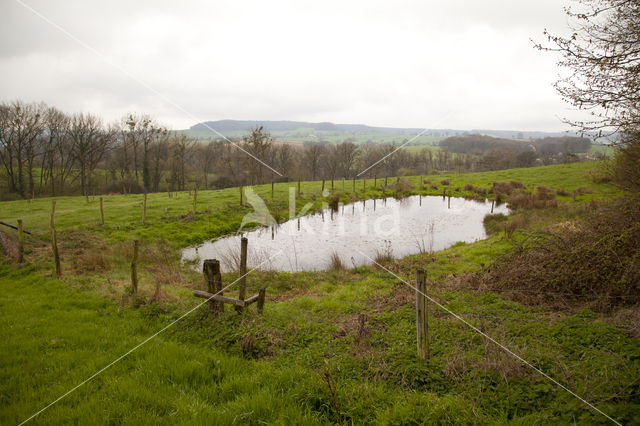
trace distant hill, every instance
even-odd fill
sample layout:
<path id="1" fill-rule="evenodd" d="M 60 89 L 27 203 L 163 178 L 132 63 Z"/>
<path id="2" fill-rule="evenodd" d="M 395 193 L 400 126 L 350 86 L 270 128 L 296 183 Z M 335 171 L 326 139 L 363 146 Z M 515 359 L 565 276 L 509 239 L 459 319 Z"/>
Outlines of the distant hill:
<path id="1" fill-rule="evenodd" d="M 423 135 L 416 140 L 416 144 L 433 143 L 442 138 L 453 136 L 463 136 L 471 134 L 477 134 L 501 138 L 522 139 L 534 139 L 548 137 L 556 137 L 577 136 L 577 134 L 568 132 L 547 132 L 508 130 L 492 130 L 476 129 L 468 130 L 446 129 L 438 129 L 406 128 L 380 127 L 361 124 L 337 124 L 329 122 L 321 122 L 317 123 L 296 121 L 240 120 L 220 120 L 199 123 L 183 131 L 191 136 L 200 138 L 219 137 L 215 132 L 211 131 L 209 127 L 228 137 L 240 137 L 248 133 L 249 129 L 262 125 L 275 138 L 285 141 L 295 141 L 300 142 L 318 140 L 337 141 L 351 139 L 355 142 L 400 142 L 419 134 Z"/>

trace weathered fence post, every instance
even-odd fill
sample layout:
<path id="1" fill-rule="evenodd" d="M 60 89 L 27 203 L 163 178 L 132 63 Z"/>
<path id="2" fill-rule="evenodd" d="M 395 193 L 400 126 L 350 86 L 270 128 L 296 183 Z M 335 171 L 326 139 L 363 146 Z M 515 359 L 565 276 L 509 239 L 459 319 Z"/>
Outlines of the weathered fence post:
<path id="1" fill-rule="evenodd" d="M 220 269 L 220 262 L 216 259 L 205 259 L 203 266 L 203 272 L 208 293 L 218 295 L 222 295 L 222 285 Z M 222 313 L 224 310 L 224 303 L 221 301 L 217 301 L 211 298 L 208 305 L 210 311 L 216 313 Z"/>
<path id="2" fill-rule="evenodd" d="M 130 267 L 131 271 L 131 291 L 133 295 L 137 294 L 138 287 L 137 266 L 138 253 L 139 241 L 134 239 L 133 244 L 133 254 Z"/>
<path id="3" fill-rule="evenodd" d="M 240 276 L 239 285 L 238 300 L 245 300 L 246 292 L 246 285 L 247 263 L 247 255 L 248 241 L 246 237 L 242 237 L 241 240 L 240 266 Z M 236 310 L 240 311 L 243 309 L 239 306 Z"/>
<path id="4" fill-rule="evenodd" d="M 263 287 L 259 289 L 259 290 L 257 302 L 257 307 L 258 313 L 262 313 L 265 301 L 265 291 L 266 293 L 265 287 Z"/>
<path id="5" fill-rule="evenodd" d="M 56 274 L 59 278 L 61 275 L 61 267 L 59 254 L 57 246 L 56 234 L 55 229 L 53 226 L 51 229 L 51 237 L 52 241 L 51 241 L 55 264 Z"/>
<path id="6" fill-rule="evenodd" d="M 495 200 L 492 200 L 491 207 L 491 214 L 495 213 L 494 212 L 494 208 Z"/>
<path id="7" fill-rule="evenodd" d="M 198 190 L 197 186 L 195 186 L 194 191 L 193 209 L 193 213 L 196 214 L 197 212 L 197 200 Z"/>
<path id="8" fill-rule="evenodd" d="M 272 178 L 271 185 L 271 198 L 273 201 L 274 195 L 274 182 Z"/>
<path id="9" fill-rule="evenodd" d="M 353 182 L 352 188 L 354 190 L 351 192 L 355 193 L 356 191 L 355 185 L 356 183 L 356 178 L 354 175 Z"/>
<path id="10" fill-rule="evenodd" d="M 321 192 L 324 192 L 325 186 L 325 179 L 322 179 L 322 187 Z"/>
<path id="11" fill-rule="evenodd" d="M 142 223 L 143 225 L 146 221 L 146 214 L 147 198 L 147 194 L 145 191 L 143 198 L 143 208 L 142 219 Z"/>
<path id="12" fill-rule="evenodd" d="M 55 215 L 56 201 L 54 200 L 52 200 L 52 206 L 50 216 L 50 228 L 54 228 L 55 227 L 54 222 Z"/>
<path id="13" fill-rule="evenodd" d="M 378 176 L 374 175 L 374 184 L 373 186 L 375 190 L 377 186 L 377 177 Z"/>
<path id="14" fill-rule="evenodd" d="M 299 178 L 298 181 L 298 194 L 296 195 L 300 196 L 301 192 L 301 182 Z"/>
<path id="15" fill-rule="evenodd" d="M 366 191 L 366 177 L 363 177 L 363 191 Z"/>
<path id="16" fill-rule="evenodd" d="M 576 200 L 576 191 L 574 190 L 572 194 L 572 199 L 574 203 Z"/>
<path id="17" fill-rule="evenodd" d="M 385 184 L 384 182 L 385 188 L 387 186 L 388 178 L 388 176 L 385 176 Z"/>
<path id="18" fill-rule="evenodd" d="M 241 184 L 239 188 L 240 192 L 240 206 L 243 206 L 243 188 Z"/>
<path id="19" fill-rule="evenodd" d="M 101 221 L 101 225 L 104 226 L 104 219 L 103 202 L 103 197 L 100 197 L 100 209 Z"/>
<path id="20" fill-rule="evenodd" d="M 23 224 L 22 219 L 18 219 L 17 224 L 18 222 L 18 228 L 19 250 L 19 255 L 18 262 L 21 263 L 24 261 L 24 243 Z"/>
<path id="21" fill-rule="evenodd" d="M 335 191 L 334 190 L 334 179 L 332 176 L 331 181 L 331 192 Z"/>
<path id="22" fill-rule="evenodd" d="M 427 311 L 426 285 L 425 272 L 421 268 L 416 271 L 416 314 L 417 336 L 417 350 L 419 359 L 424 360 L 428 358 L 429 354 L 428 324 Z"/>
<path id="23" fill-rule="evenodd" d="M 342 190 L 344 193 L 345 189 L 345 179 L 343 176 L 342 181 Z"/>

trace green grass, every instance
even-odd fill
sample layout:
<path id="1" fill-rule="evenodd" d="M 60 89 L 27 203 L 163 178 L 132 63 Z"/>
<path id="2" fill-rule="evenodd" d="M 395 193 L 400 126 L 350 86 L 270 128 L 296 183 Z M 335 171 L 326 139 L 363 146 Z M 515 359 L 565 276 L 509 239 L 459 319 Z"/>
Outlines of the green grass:
<path id="1" fill-rule="evenodd" d="M 143 198 L 141 194 L 104 196 L 105 227 L 100 227 L 99 197 L 91 197 L 88 204 L 83 197 L 56 197 L 56 209 L 55 222 L 57 229 L 89 232 L 109 241 L 124 241 L 138 238 L 149 241 L 161 239 L 177 247 L 183 247 L 235 231 L 239 228 L 243 216 L 253 210 L 249 206 L 239 207 L 239 188 L 231 188 L 222 190 L 198 191 L 198 214 L 194 216 L 188 215 L 193 208 L 193 194 L 186 191 L 175 193 L 172 199 L 165 193 L 148 194 L 146 224 L 141 223 Z M 465 184 L 490 188 L 492 182 L 514 180 L 524 183 L 527 187 L 543 185 L 571 192 L 579 187 L 588 188 L 593 192 L 578 196 L 578 201 L 587 201 L 595 198 L 617 195 L 621 192 L 611 185 L 593 182 L 593 178 L 603 165 L 598 162 L 515 169 L 479 173 L 428 175 L 422 177 L 433 183 L 420 186 L 420 176 L 403 177 L 412 184 L 412 193 L 439 195 L 447 185 L 440 185 L 443 180 L 451 181 L 454 196 L 471 195 L 463 189 Z M 39 198 L 34 200 L 9 201 L 0 203 L 0 217 L 4 222 L 15 223 L 22 218 L 25 229 L 37 231 L 44 237 L 48 230 L 52 198 Z M 297 189 L 297 182 L 275 184 L 274 200 L 271 200 L 271 185 L 254 186 L 255 192 L 264 199 L 276 219 L 285 220 L 288 216 L 288 200 L 290 188 Z M 341 193 L 341 201 L 347 202 L 351 199 L 362 199 L 393 195 L 392 191 L 383 192 L 380 188 L 384 180 L 379 176 L 375 190 L 372 178 L 367 179 L 366 191 L 362 186 L 362 180 L 357 180 L 353 194 L 353 182 L 347 181 L 343 184 L 341 180 L 334 182 L 334 189 Z M 315 210 L 322 207 L 321 181 L 301 183 L 302 196 L 297 199 L 297 212 L 309 201 Z M 331 189 L 330 181 L 325 181 L 325 189 Z M 572 197 L 568 195 L 558 199 L 567 201 Z M 389 185 L 394 184 L 395 178 L 389 177 Z M 436 185 L 438 189 L 432 189 L 430 185 Z"/>
<path id="2" fill-rule="evenodd" d="M 48 424 L 70 423 L 299 424 L 355 423 L 399 424 L 438 423 L 605 423 L 605 419 L 538 374 L 515 361 L 458 320 L 429 304 L 430 359 L 423 363 L 416 358 L 414 294 L 394 276 L 376 267 L 360 267 L 348 270 L 292 273 L 258 272 L 248 276 L 249 295 L 262 285 L 268 288 L 264 315 L 256 315 L 254 306 L 241 315 L 228 309 L 216 319 L 200 308 L 38 416 L 36 422 Z M 51 199 L 0 203 L 0 216 L 9 223 L 21 217 L 36 234 L 28 239 L 26 268 L 0 262 L 0 355 L 0 423 L 13 424 L 21 422 L 201 302 L 190 294 L 193 288 L 203 288 L 201 275 L 177 264 L 177 248 L 235 230 L 248 209 L 238 207 L 238 188 L 198 193 L 198 214 L 188 215 L 194 202 L 185 192 L 170 200 L 166 194 L 149 194 L 146 224 L 140 224 L 142 195 L 105 196 L 106 227 L 99 226 L 98 201 L 74 197 L 57 197 L 56 226 L 60 234 L 65 276 L 53 280 L 46 239 Z M 470 244 L 459 244 L 438 253 L 407 256 L 388 265 L 400 276 L 410 279 L 418 266 L 427 269 L 430 295 L 623 423 L 640 423 L 638 388 L 640 341 L 633 337 L 633 323 L 624 316 L 607 317 L 582 308 L 563 312 L 523 305 L 500 295 L 455 289 L 456 277 L 488 266 L 524 238 L 519 233 L 509 240 L 499 231 L 486 240 Z M 599 164 L 581 164 L 462 175 L 424 176 L 437 184 L 438 190 L 420 186 L 418 177 L 410 177 L 414 193 L 442 193 L 441 180 L 450 179 L 456 195 L 466 195 L 462 188 L 467 183 L 488 188 L 493 181 L 514 180 L 568 190 L 589 186 L 593 192 L 578 197 L 578 202 L 619 194 L 611 186 L 593 183 L 591 176 Z M 127 295 L 129 240 L 137 237 L 146 242 L 141 257 L 141 295 L 135 299 Z M 268 184 L 255 189 L 285 220 L 289 184 L 278 184 L 272 203 Z M 155 302 L 151 297 L 157 268 L 170 267 L 180 270 L 174 283 L 162 285 L 164 296 Z M 108 259 L 108 269 L 76 271 L 72 263 L 90 252 L 99 252 Z M 306 201 L 321 206 L 321 182 L 304 182 L 299 207 Z M 577 212 L 563 208 L 537 213 L 545 220 L 563 220 Z M 381 196 L 371 185 L 351 195 L 348 181 L 341 199 Z M 229 284 L 236 274 L 224 274 L 223 281 Z"/>

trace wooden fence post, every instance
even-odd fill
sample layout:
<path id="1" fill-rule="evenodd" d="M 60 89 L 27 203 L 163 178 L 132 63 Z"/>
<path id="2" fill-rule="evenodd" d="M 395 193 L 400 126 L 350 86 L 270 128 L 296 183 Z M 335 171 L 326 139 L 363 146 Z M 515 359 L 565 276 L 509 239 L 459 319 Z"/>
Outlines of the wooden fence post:
<path id="1" fill-rule="evenodd" d="M 207 287 L 207 291 L 211 294 L 215 294 L 222 295 L 222 285 L 220 267 L 220 262 L 216 259 L 205 259 L 203 266 L 203 273 Z M 223 302 L 210 299 L 208 306 L 210 311 L 216 313 L 222 313 L 224 310 L 224 304 Z"/>
<path id="2" fill-rule="evenodd" d="M 398 175 L 396 182 L 397 183 L 401 182 L 400 181 L 400 177 Z"/>
<path id="3" fill-rule="evenodd" d="M 61 267 L 59 254 L 57 246 L 56 234 L 55 229 L 53 226 L 51 229 L 51 241 L 54 258 L 56 273 L 57 277 L 61 277 Z"/>
<path id="4" fill-rule="evenodd" d="M 56 201 L 54 200 L 52 200 L 52 206 L 50 216 L 50 228 L 54 228 L 55 227 L 54 222 L 55 215 Z"/>
<path id="5" fill-rule="evenodd" d="M 385 176 L 385 183 L 384 184 L 386 188 L 388 181 L 388 176 Z"/>
<path id="6" fill-rule="evenodd" d="M 145 191 L 143 198 L 143 209 L 142 220 L 142 224 L 144 224 L 146 220 L 146 214 L 147 198 L 147 194 Z"/>
<path id="7" fill-rule="evenodd" d="M 331 181 L 331 192 L 335 191 L 334 190 L 334 180 L 332 176 Z"/>
<path id="8" fill-rule="evenodd" d="M 131 271 L 131 291 L 133 295 L 137 294 L 138 287 L 137 266 L 138 253 L 139 241 L 134 239 L 133 244 L 133 254 L 130 267 Z"/>
<path id="9" fill-rule="evenodd" d="M 576 200 L 576 191 L 574 190 L 572 194 L 572 199 L 574 203 Z"/>
<path id="10" fill-rule="evenodd" d="M 495 213 L 494 212 L 494 208 L 495 200 L 492 200 L 491 207 L 491 214 Z"/>
<path id="11" fill-rule="evenodd" d="M 344 193 L 345 189 L 345 180 L 343 176 L 342 181 L 342 190 Z"/>
<path id="12" fill-rule="evenodd" d="M 356 183 L 356 178 L 354 175 L 352 189 L 353 189 L 353 193 L 357 192 L 356 191 L 355 185 Z"/>
<path id="13" fill-rule="evenodd" d="M 322 179 L 322 187 L 321 192 L 324 192 L 325 186 L 325 179 Z"/>
<path id="14" fill-rule="evenodd" d="M 273 201 L 274 195 L 274 182 L 272 179 L 271 186 L 271 198 Z"/>
<path id="15" fill-rule="evenodd" d="M 19 255 L 18 262 L 21 263 L 24 261 L 24 241 L 23 224 L 22 219 L 18 219 L 17 224 L 18 222 L 18 228 L 19 250 Z"/>
<path id="16" fill-rule="evenodd" d="M 265 301 L 265 287 L 263 287 L 259 289 L 259 290 L 257 302 L 257 309 L 258 313 L 262 313 Z"/>
<path id="17" fill-rule="evenodd" d="M 239 188 L 240 192 L 240 206 L 243 206 L 243 188 L 241 184 Z"/>
<path id="18" fill-rule="evenodd" d="M 240 300 L 244 300 L 246 295 L 246 285 L 247 263 L 247 255 L 248 241 L 246 237 L 242 237 L 241 240 L 240 266 L 240 274 L 238 298 Z M 236 310 L 240 311 L 243 309 L 239 306 Z"/>
<path id="19" fill-rule="evenodd" d="M 429 354 L 428 323 L 427 312 L 426 284 L 425 273 L 423 269 L 418 269 L 416 273 L 416 314 L 417 336 L 417 347 L 418 357 L 420 360 L 424 360 L 428 358 Z"/>
<path id="20" fill-rule="evenodd" d="M 363 191 L 366 191 L 366 177 L 363 177 Z"/>
<path id="21" fill-rule="evenodd" d="M 193 213 L 196 214 L 197 212 L 197 200 L 198 190 L 197 185 L 194 189 L 194 193 L 193 208 Z"/>
<path id="22" fill-rule="evenodd" d="M 374 175 L 374 184 L 373 186 L 375 190 L 377 186 L 377 177 L 378 176 Z"/>
<path id="23" fill-rule="evenodd" d="M 299 178 L 298 181 L 298 194 L 296 195 L 300 196 L 301 192 L 301 182 Z"/>
<path id="24" fill-rule="evenodd" d="M 101 225 L 104 226 L 104 219 L 103 202 L 103 197 L 100 197 L 100 209 L 101 221 Z"/>

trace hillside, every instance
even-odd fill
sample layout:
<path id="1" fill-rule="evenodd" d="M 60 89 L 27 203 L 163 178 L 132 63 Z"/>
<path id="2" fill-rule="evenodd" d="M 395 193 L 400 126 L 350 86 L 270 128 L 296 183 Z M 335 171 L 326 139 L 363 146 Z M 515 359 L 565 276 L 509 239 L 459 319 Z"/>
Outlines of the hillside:
<path id="1" fill-rule="evenodd" d="M 275 137 L 281 140 L 296 141 L 309 141 L 318 140 L 341 141 L 345 139 L 352 138 L 354 142 L 363 142 L 369 139 L 375 142 L 382 142 L 403 141 L 419 134 L 423 137 L 417 138 L 415 142 L 433 141 L 433 138 L 440 138 L 470 134 L 479 134 L 496 137 L 507 138 L 533 138 L 575 136 L 574 134 L 565 132 L 547 132 L 508 130 L 482 130 L 432 129 L 380 127 L 358 124 L 336 124 L 329 122 L 318 123 L 294 121 L 238 120 L 219 120 L 205 122 L 196 124 L 182 131 L 191 136 L 204 138 L 209 137 L 215 138 L 219 137 L 211 128 L 228 137 L 238 137 L 246 134 L 248 130 L 257 126 L 262 126 Z"/>

